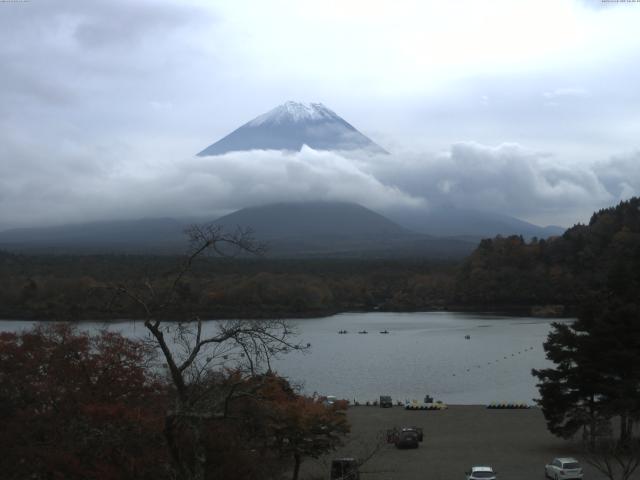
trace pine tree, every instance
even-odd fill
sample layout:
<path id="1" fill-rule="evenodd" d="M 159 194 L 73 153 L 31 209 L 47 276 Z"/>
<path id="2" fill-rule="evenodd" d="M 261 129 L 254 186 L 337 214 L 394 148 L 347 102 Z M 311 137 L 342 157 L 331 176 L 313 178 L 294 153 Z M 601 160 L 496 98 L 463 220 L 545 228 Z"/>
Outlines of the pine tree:
<path id="1" fill-rule="evenodd" d="M 592 443 L 595 439 L 598 425 L 603 417 L 602 394 L 602 377 L 598 369 L 599 360 L 595 346 L 589 337 L 575 328 L 575 324 L 555 323 L 553 329 L 544 345 L 547 358 L 556 364 L 555 368 L 535 370 L 531 373 L 541 381 L 538 385 L 541 396 L 538 402 L 542 409 L 550 432 L 563 438 L 570 438 L 582 428 L 585 436 Z"/>
<path id="2" fill-rule="evenodd" d="M 599 350 L 599 372 L 603 379 L 601 391 L 602 402 L 608 417 L 620 417 L 620 444 L 626 444 L 631 440 L 633 422 L 640 417 L 640 306 L 617 295 L 587 310 L 577 322 L 577 327 L 587 332 L 591 340 Z"/>
<path id="3" fill-rule="evenodd" d="M 564 438 L 572 437 L 582 427 L 593 445 L 598 432 L 598 424 L 616 417 L 620 419 L 620 436 L 618 441 L 623 445 L 632 440 L 632 423 L 640 418 L 640 306 L 623 291 L 610 289 L 607 294 L 594 297 L 584 306 L 578 320 L 570 324 L 555 324 L 544 345 L 548 359 L 555 363 L 556 367 L 532 371 L 540 381 L 538 386 L 542 398 L 538 402 L 542 409 L 551 432 Z"/>

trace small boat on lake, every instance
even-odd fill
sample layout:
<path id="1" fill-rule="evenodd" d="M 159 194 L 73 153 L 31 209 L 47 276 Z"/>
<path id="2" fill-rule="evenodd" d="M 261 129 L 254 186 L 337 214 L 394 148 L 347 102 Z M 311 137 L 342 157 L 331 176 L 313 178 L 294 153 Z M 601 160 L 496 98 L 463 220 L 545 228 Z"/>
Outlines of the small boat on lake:
<path id="1" fill-rule="evenodd" d="M 389 331 L 385 329 L 385 330 L 378 332 L 381 334 L 388 334 L 389 332 Z"/>
<path id="2" fill-rule="evenodd" d="M 365 330 L 357 332 L 360 334 L 365 334 L 369 333 Z"/>

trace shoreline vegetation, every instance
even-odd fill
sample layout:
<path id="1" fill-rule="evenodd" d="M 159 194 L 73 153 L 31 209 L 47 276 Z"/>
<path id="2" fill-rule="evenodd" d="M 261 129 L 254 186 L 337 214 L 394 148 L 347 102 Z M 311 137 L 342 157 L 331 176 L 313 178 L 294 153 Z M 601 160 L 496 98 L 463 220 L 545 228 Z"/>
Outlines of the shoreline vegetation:
<path id="1" fill-rule="evenodd" d="M 572 317 L 585 299 L 612 282 L 639 284 L 640 198 L 634 198 L 593 214 L 588 225 L 576 225 L 557 238 L 524 240 L 520 235 L 482 240 L 470 256 L 460 261 L 417 258 L 327 258 L 275 259 L 266 257 L 248 258 L 202 258 L 176 286 L 177 302 L 163 313 L 163 319 L 208 318 L 212 319 L 293 318 L 319 317 L 341 312 L 407 312 L 439 310 L 512 313 L 545 317 Z M 30 255 L 0 251 L 0 318 L 67 320 L 140 318 L 142 311 L 135 301 L 112 303 L 117 286 L 158 290 L 165 290 L 184 259 L 176 256 L 114 255 Z"/>
<path id="2" fill-rule="evenodd" d="M 218 319 L 320 318 L 342 313 L 449 311 L 489 313 L 524 316 L 555 317 L 571 316 L 574 310 L 571 305 L 560 304 L 551 300 L 544 303 L 486 301 L 460 302 L 471 293 L 461 291 L 463 263 L 398 260 L 341 260 L 335 259 L 315 260 L 229 259 L 207 258 L 183 279 L 178 292 L 179 300 L 171 310 L 163 313 L 165 320 L 183 320 L 187 317 Z M 180 265 L 181 257 L 170 257 L 107 255 L 65 256 L 15 254 L 0 252 L 0 319 L 28 320 L 107 321 L 139 318 L 141 313 L 135 302 L 112 303 L 114 289 L 119 285 L 138 285 L 149 284 L 159 291 L 167 285 L 175 266 Z"/>
<path id="3" fill-rule="evenodd" d="M 510 317 L 557 318 L 573 318 L 573 310 L 566 308 L 562 305 L 546 305 L 526 307 L 520 306 L 501 306 L 497 307 L 485 306 L 455 306 L 417 308 L 413 309 L 391 310 L 377 308 L 371 309 L 324 310 L 300 312 L 279 312 L 273 316 L 261 315 L 251 316 L 198 315 L 204 320 L 225 320 L 231 318 L 242 320 L 257 320 L 277 318 L 287 320 L 310 320 L 343 314 L 358 313 L 420 313 L 441 312 L 491 314 Z M 138 317 L 117 317 L 108 315 L 83 318 L 45 318 L 34 316 L 23 316 L 3 317 L 0 313 L 0 321 L 34 321 L 38 322 L 57 321 L 88 322 L 119 322 L 138 321 Z M 178 317 L 163 319 L 170 322 L 182 321 Z"/>

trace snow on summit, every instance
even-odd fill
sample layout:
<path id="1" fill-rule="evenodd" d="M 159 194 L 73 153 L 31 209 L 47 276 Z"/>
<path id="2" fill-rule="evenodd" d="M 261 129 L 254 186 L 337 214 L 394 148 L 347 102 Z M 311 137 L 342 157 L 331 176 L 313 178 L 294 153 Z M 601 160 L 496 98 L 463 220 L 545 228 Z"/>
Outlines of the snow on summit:
<path id="1" fill-rule="evenodd" d="M 291 101 L 288 101 L 283 104 L 257 117 L 246 125 L 257 126 L 266 123 L 280 123 L 288 121 L 300 122 L 303 121 L 315 121 L 319 120 L 340 118 L 336 114 L 321 103 L 312 103 L 308 104 Z"/>
<path id="2" fill-rule="evenodd" d="M 262 150 L 279 150 L 300 151 L 303 145 L 318 150 L 364 150 L 373 153 L 389 153 L 360 132 L 334 112 L 321 103 L 303 103 L 288 101 L 250 121 L 200 152 L 197 156 L 213 156 L 235 151 Z"/>

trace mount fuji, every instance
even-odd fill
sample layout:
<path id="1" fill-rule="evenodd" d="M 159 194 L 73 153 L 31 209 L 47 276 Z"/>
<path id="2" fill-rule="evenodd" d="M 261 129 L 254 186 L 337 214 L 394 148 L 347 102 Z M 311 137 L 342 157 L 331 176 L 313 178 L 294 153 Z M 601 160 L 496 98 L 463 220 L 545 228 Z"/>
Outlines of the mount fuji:
<path id="1" fill-rule="evenodd" d="M 197 156 L 213 156 L 235 151 L 262 150 L 277 150 L 300 151 L 303 145 L 318 150 L 362 150 L 372 153 L 389 153 L 364 135 L 334 112 L 320 103 L 307 104 L 288 101 L 243 125 L 228 135 L 199 152 Z"/>

